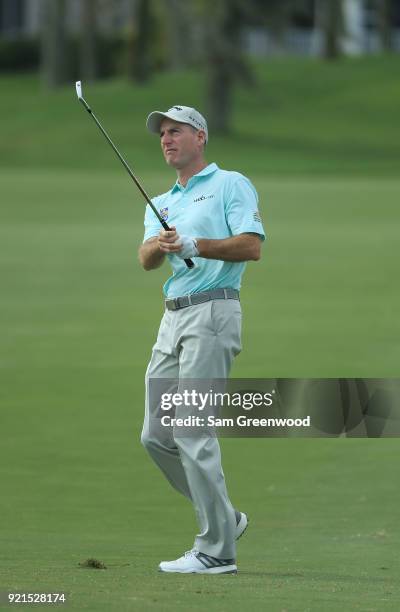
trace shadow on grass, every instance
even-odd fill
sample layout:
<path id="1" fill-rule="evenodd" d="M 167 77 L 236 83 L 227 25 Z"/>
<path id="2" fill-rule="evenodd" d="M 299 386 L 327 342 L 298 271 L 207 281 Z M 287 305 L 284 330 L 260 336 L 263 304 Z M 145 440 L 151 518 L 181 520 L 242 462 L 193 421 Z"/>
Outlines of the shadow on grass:
<path id="1" fill-rule="evenodd" d="M 253 150 L 259 148 L 265 151 L 285 153 L 291 156 L 295 154 L 307 154 L 318 158 L 321 154 L 326 157 L 332 157 L 340 161 L 343 157 L 356 160 L 360 157 L 390 161 L 398 160 L 398 149 L 396 145 L 390 146 L 384 143 L 375 143 L 369 144 L 361 141 L 339 138 L 333 138 L 329 141 L 321 140 L 311 134 L 306 137 L 302 135 L 294 136 L 281 134 L 277 136 L 270 133 L 267 139 L 264 134 L 248 133 L 234 131 L 228 136 L 219 136 L 214 138 L 217 144 L 228 147 L 234 144 L 243 146 Z"/>
<path id="2" fill-rule="evenodd" d="M 282 572 L 242 571 L 238 570 L 238 577 L 246 577 L 250 578 L 257 577 L 261 577 L 273 579 L 284 579 L 282 578 L 304 579 L 307 581 L 317 581 L 341 583 L 385 583 L 390 580 L 390 576 L 374 576 L 371 574 L 367 576 L 355 575 L 343 575 L 326 573 L 312 572 L 303 573 L 297 572 Z M 387 570 L 391 568 L 378 568 L 377 571 Z"/>

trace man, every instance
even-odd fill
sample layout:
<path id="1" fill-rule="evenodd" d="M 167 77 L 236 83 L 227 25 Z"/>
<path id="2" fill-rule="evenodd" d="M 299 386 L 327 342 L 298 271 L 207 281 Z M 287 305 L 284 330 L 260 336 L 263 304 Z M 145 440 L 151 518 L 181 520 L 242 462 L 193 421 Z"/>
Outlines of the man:
<path id="1" fill-rule="evenodd" d="M 149 382 L 153 379 L 224 379 L 228 377 L 233 359 L 241 350 L 241 311 L 239 299 L 239 288 L 246 261 L 260 259 L 261 243 L 265 237 L 257 207 L 257 193 L 249 180 L 239 173 L 221 170 L 215 163 L 205 162 L 204 150 L 208 140 L 207 122 L 197 110 L 184 106 L 175 106 L 164 112 L 154 111 L 147 119 L 147 128 L 160 136 L 162 152 L 168 165 L 176 169 L 177 181 L 171 190 L 155 198 L 153 202 L 170 226 L 171 231 L 160 230 L 159 222 L 150 208 L 146 208 L 144 241 L 139 250 L 139 260 L 146 271 L 159 268 L 167 257 L 174 273 L 164 285 L 166 308 L 146 374 L 146 409 L 141 441 L 173 487 L 193 502 L 200 528 L 192 549 L 177 560 L 160 563 L 159 570 L 167 572 L 214 574 L 237 572 L 235 541 L 246 529 L 248 520 L 246 514 L 234 509 L 228 496 L 221 464 L 220 448 L 216 437 L 178 435 L 176 427 L 160 427 L 160 398 L 152 395 Z M 182 260 L 192 258 L 196 266 L 190 270 Z M 176 406 L 176 417 L 185 416 L 184 408 Z"/>

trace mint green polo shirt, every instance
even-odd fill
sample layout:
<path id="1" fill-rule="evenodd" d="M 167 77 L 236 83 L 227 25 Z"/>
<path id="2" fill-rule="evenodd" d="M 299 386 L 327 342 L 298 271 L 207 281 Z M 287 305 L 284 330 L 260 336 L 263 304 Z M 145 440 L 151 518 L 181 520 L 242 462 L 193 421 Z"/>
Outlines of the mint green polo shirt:
<path id="1" fill-rule="evenodd" d="M 185 234 L 195 238 L 222 239 L 245 233 L 256 233 L 265 241 L 265 234 L 258 209 L 258 195 L 252 183 L 244 176 L 238 172 L 222 170 L 215 163 L 211 163 L 199 173 L 191 177 L 185 188 L 177 181 L 171 190 L 152 199 L 153 204 L 170 226 L 175 226 L 179 234 Z M 166 255 L 172 268 L 172 275 L 165 283 L 163 289 L 166 297 L 172 298 L 217 288 L 227 288 L 240 289 L 242 276 L 247 262 L 228 262 L 197 257 L 193 259 L 195 267 L 189 270 L 183 260 L 173 253 Z M 145 228 L 144 241 L 158 235 L 161 227 L 159 222 L 151 208 L 147 205 L 144 222 Z"/>

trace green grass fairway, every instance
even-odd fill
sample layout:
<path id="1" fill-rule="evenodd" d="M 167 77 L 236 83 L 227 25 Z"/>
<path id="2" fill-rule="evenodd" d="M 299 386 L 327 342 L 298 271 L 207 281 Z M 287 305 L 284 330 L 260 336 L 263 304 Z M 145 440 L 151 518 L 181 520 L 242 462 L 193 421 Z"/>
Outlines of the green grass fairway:
<path id="1" fill-rule="evenodd" d="M 234 376 L 334 376 L 397 377 L 400 358 L 398 311 L 400 307 L 398 237 L 400 181 L 364 179 L 274 179 L 257 177 L 255 181 L 259 194 L 268 237 L 261 262 L 248 264 L 242 294 L 244 321 L 245 349 L 235 362 Z M 61 172 L 11 171 L 1 175 L 4 198 L 1 216 L 2 317 L 7 361 L 19 368 L 44 361 L 54 367 L 87 366 L 95 361 L 104 366 L 144 367 L 157 330 L 162 310 L 161 285 L 168 276 L 168 267 L 149 273 L 142 272 L 137 261 L 137 248 L 143 236 L 143 202 L 122 171 L 105 175 Z M 168 176 L 147 175 L 146 180 L 156 193 L 169 188 Z"/>
<path id="2" fill-rule="evenodd" d="M 315 176 L 400 176 L 400 129 L 397 112 L 400 104 L 399 55 L 381 57 L 362 58 L 331 63 L 293 59 L 276 60 L 253 66 L 258 81 L 254 88 L 240 88 L 235 92 L 232 122 L 232 134 L 228 137 L 218 137 L 211 133 L 208 151 L 224 167 L 239 167 L 245 174 Z M 117 166 L 106 144 L 101 144 L 97 130 L 77 100 L 74 82 L 55 92 L 42 91 L 37 77 L 2 77 L 0 81 L 0 124 L 2 137 L 0 141 L 0 163 L 2 167 L 37 168 L 83 168 L 105 171 Z M 151 110 L 168 108 L 177 103 L 196 106 L 205 113 L 204 80 L 200 71 L 189 73 L 169 73 L 157 75 L 147 87 L 133 86 L 122 80 L 116 80 L 84 85 L 84 96 L 140 176 L 151 169 L 157 172 L 164 172 L 164 161 L 155 154 L 158 138 L 149 136 L 144 121 Z"/>
<path id="3" fill-rule="evenodd" d="M 242 610 L 245 605 L 257 610 L 397 610 L 400 604 L 397 521 L 399 493 L 394 475 L 398 444 L 396 440 L 223 440 L 225 470 L 233 500 L 251 515 L 251 526 L 237 548 L 240 574 L 236 577 L 163 576 L 155 571 L 159 561 L 177 556 L 190 547 L 196 529 L 191 507 L 168 487 L 139 444 L 143 407 L 143 376 L 162 310 L 160 287 L 167 270 L 144 274 L 136 261 L 136 249 L 142 235 L 141 202 L 121 172 L 100 175 L 54 171 L 11 171 L 0 174 L 4 197 L 1 216 L 2 341 L 1 548 L 1 588 L 20 590 L 64 590 L 70 593 L 72 610 Z M 397 233 L 400 181 L 359 179 L 260 179 L 256 182 L 269 235 L 262 262 L 248 265 L 243 291 L 244 350 L 235 364 L 235 376 L 397 376 L 399 357 Z M 105 571 L 80 569 L 78 563 L 93 555 L 109 566 Z M 168 186 L 168 176 L 146 175 L 155 192 Z"/>
<path id="4" fill-rule="evenodd" d="M 169 487 L 139 444 L 144 402 L 144 374 L 163 308 L 161 286 L 168 268 L 146 273 L 140 269 L 136 253 L 143 234 L 144 203 L 75 97 L 74 85 L 46 95 L 33 76 L 0 78 L 0 272 L 1 394 L 0 591 L 68 592 L 71 610 L 160 612 L 240 612 L 244 610 L 276 612 L 379 612 L 400 610 L 398 441 L 393 439 L 222 439 L 224 468 L 233 503 L 250 514 L 250 528 L 238 545 L 239 576 L 187 576 L 159 575 L 158 561 L 175 558 L 191 547 L 196 528 L 192 507 Z M 248 264 L 242 290 L 244 350 L 235 363 L 233 377 L 399 377 L 400 352 L 398 231 L 400 216 L 399 59 L 395 56 L 326 63 L 287 59 L 256 66 L 258 89 L 235 92 L 233 135 L 209 140 L 208 160 L 249 175 L 257 187 L 268 237 L 261 262 Z M 145 132 L 144 119 L 149 111 L 179 103 L 202 104 L 202 80 L 195 74 L 163 74 L 145 88 L 133 87 L 119 79 L 86 87 L 87 98 L 153 196 L 169 188 L 174 178 L 163 165 L 156 140 Z M 92 556 L 104 562 L 108 570 L 86 570 L 77 565 Z"/>

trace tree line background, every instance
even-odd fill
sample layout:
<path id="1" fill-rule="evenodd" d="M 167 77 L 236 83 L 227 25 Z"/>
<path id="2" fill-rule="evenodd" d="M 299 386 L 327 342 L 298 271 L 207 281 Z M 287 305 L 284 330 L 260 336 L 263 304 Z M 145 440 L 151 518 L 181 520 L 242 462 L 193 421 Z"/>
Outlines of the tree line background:
<path id="1" fill-rule="evenodd" d="M 116 74 L 123 74 L 136 85 L 145 85 L 157 71 L 191 68 L 204 71 L 206 78 L 207 117 L 214 132 L 229 132 L 233 89 L 237 86 L 256 87 L 256 78 L 244 50 L 244 29 L 265 27 L 278 40 L 294 21 L 311 20 L 322 36 L 321 57 L 328 61 L 338 61 L 342 55 L 341 38 L 346 26 L 343 8 L 347 0 L 101 0 L 80 0 L 77 24 L 72 32 L 68 18 L 72 4 L 67 0 L 40 0 L 40 39 L 37 51 L 37 62 L 45 88 L 56 88 L 79 78 L 85 81 L 91 81 Z M 369 0 L 368 5 L 375 11 L 382 50 L 392 51 L 392 23 L 395 6 L 394 0 Z M 123 1 L 126 17 L 122 26 L 104 31 L 104 20 L 112 21 L 112 14 Z M 35 51 L 31 49 L 31 61 L 35 64 Z"/>

